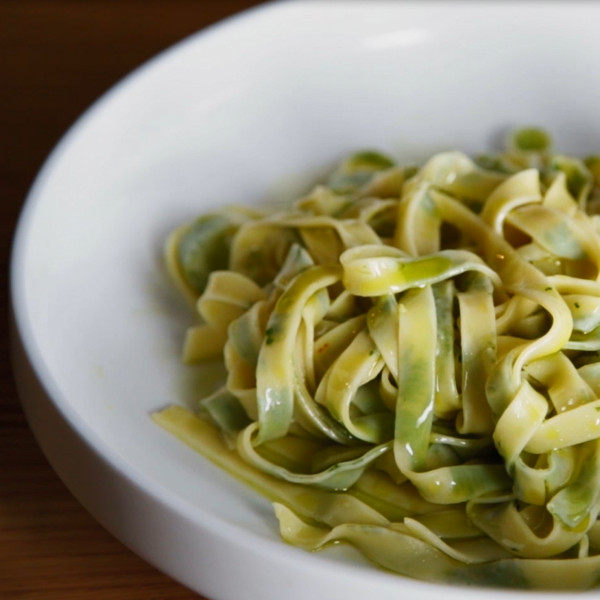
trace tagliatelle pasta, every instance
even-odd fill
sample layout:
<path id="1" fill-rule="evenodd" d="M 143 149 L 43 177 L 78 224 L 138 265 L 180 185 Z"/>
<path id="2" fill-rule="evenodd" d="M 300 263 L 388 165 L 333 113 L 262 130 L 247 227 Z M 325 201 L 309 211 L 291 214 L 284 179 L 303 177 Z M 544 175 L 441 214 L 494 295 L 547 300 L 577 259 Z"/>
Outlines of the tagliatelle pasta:
<path id="1" fill-rule="evenodd" d="M 167 263 L 175 282 L 197 309 L 198 321 L 188 332 L 184 346 L 184 362 L 224 360 L 227 378 L 213 394 L 199 400 L 196 411 L 175 404 L 153 415 L 156 422 L 272 500 L 284 540 L 311 551 L 344 540 L 384 569 L 430 581 L 548 589 L 588 589 L 600 582 L 600 216 L 600 159 L 583 160 L 554 153 L 545 132 L 531 129 L 515 131 L 505 152 L 474 159 L 455 151 L 437 154 L 420 167 L 398 165 L 378 152 L 351 155 L 327 180 L 285 210 L 263 211 L 228 207 L 175 230 L 167 243 Z"/>

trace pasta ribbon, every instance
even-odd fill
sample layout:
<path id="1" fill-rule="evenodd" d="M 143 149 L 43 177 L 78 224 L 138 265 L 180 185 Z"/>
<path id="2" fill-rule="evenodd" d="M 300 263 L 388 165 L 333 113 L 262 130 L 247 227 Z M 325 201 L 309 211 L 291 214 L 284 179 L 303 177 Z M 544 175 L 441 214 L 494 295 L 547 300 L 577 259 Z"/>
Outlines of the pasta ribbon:
<path id="1" fill-rule="evenodd" d="M 352 544 L 375 564 L 406 576 L 442 582 L 544 589 L 588 589 L 600 582 L 600 216 L 600 158 L 581 159 L 554 153 L 549 134 L 531 127 L 511 133 L 505 152 L 473 158 L 457 151 L 438 153 L 420 167 L 396 164 L 390 157 L 371 150 L 351 155 L 322 183 L 287 208 L 266 212 L 227 207 L 174 230 L 166 245 L 166 262 L 176 286 L 190 301 L 198 318 L 186 335 L 183 356 L 186 363 L 222 358 L 228 374 L 218 389 L 191 410 L 175 404 L 153 415 L 157 423 L 225 469 L 266 495 L 273 503 L 283 539 L 311 551 L 342 541 Z"/>

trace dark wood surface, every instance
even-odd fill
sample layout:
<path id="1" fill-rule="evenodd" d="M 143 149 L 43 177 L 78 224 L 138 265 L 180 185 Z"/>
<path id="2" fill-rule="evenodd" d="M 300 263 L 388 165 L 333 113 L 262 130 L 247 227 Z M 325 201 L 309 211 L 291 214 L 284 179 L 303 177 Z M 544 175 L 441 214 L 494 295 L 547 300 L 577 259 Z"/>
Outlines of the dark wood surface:
<path id="1" fill-rule="evenodd" d="M 40 165 L 68 126 L 104 91 L 138 65 L 183 37 L 260 2 L 247 0 L 0 0 L 0 200 L 1 304 L 5 326 L 8 321 L 8 274 L 10 251 L 14 228 L 28 189 Z M 0 375 L 0 598 L 36 600 L 190 600 L 199 597 L 146 564 L 105 531 L 73 498 L 49 466 L 31 434 L 20 407 L 10 367 L 8 330 L 4 325 L 2 331 Z"/>

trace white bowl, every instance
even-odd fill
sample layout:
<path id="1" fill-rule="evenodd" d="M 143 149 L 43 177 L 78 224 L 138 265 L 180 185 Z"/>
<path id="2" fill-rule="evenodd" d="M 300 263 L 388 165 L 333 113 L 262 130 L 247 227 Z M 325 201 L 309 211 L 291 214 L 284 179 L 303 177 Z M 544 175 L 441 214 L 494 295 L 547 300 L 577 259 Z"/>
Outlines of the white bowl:
<path id="1" fill-rule="evenodd" d="M 25 411 L 45 454 L 77 498 L 116 536 L 151 563 L 188 586 L 216 600 L 279 600 L 391 598 L 433 599 L 443 592 L 447 598 L 525 598 L 528 593 L 442 587 L 389 574 L 369 565 L 345 548 L 311 555 L 281 542 L 269 503 L 210 464 L 151 422 L 150 413 L 172 402 L 186 402 L 191 389 L 179 361 L 180 340 L 191 316 L 168 281 L 160 257 L 165 236 L 173 227 L 217 204 L 290 197 L 304 190 L 314 176 L 350 150 L 377 147 L 402 159 L 418 159 L 448 147 L 473 152 L 492 148 L 509 128 L 532 123 L 550 129 L 562 150 L 578 154 L 600 150 L 600 66 L 599 5 L 591 3 L 432 3 L 335 1 L 270 3 L 182 42 L 119 84 L 78 121 L 51 155 L 31 190 L 16 234 L 12 267 L 15 367 Z"/>

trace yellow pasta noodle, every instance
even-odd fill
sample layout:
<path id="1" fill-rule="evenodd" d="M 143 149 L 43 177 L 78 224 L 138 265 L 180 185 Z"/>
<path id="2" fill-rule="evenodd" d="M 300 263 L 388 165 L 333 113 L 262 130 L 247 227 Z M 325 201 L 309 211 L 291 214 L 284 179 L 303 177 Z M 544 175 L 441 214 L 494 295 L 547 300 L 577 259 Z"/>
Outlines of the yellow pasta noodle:
<path id="1" fill-rule="evenodd" d="M 537 129 L 521 129 L 511 135 L 505 152 L 473 158 L 456 151 L 437 154 L 420 167 L 398 165 L 380 153 L 369 151 L 350 156 L 325 181 L 284 210 L 264 212 L 240 208 L 224 208 L 177 229 L 166 244 L 167 266 L 177 286 L 195 307 L 197 317 L 186 337 L 183 355 L 186 364 L 220 357 L 228 369 L 221 387 L 191 410 L 175 404 L 153 415 L 157 423 L 273 501 L 282 537 L 290 543 L 313 551 L 339 541 L 349 542 L 380 567 L 405 575 L 432 581 L 498 586 L 575 590 L 595 587 L 600 580 L 600 339 L 600 159 L 569 157 L 553 152 L 549 135 Z"/>

